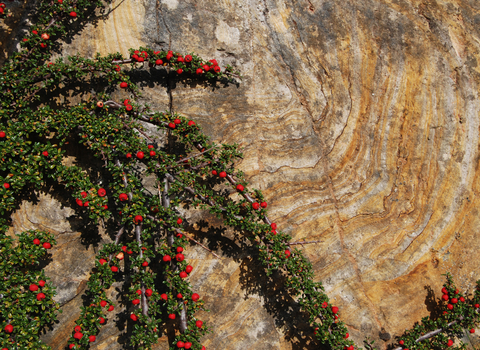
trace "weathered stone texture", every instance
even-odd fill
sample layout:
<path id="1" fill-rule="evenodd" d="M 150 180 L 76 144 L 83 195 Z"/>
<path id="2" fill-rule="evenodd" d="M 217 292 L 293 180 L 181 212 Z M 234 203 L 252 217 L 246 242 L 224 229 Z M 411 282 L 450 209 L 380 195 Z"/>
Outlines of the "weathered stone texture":
<path id="1" fill-rule="evenodd" d="M 271 218 L 296 239 L 322 239 L 322 243 L 301 248 L 314 265 L 317 280 L 321 280 L 358 344 L 369 335 L 382 349 L 436 307 L 445 271 L 452 271 L 461 291 L 471 291 L 480 266 L 477 254 L 480 247 L 479 221 L 479 90 L 480 2 L 473 0 L 365 0 L 361 1 L 319 0 L 142 0 L 115 0 L 108 18 L 87 27 L 64 47 L 64 54 L 94 55 L 95 50 L 104 54 L 116 50 L 126 54 L 129 47 L 147 46 L 195 53 L 241 69 L 244 80 L 237 86 L 209 86 L 177 80 L 172 91 L 174 110 L 195 120 L 217 142 L 239 143 L 246 155 L 239 165 L 253 186 L 263 190 L 268 200 Z M 267 280 L 257 265 L 254 251 L 207 215 L 206 224 L 191 232 L 222 256 L 220 260 L 195 245 L 186 254 L 194 269 L 190 282 L 205 299 L 212 312 L 201 315 L 214 331 L 204 339 L 207 349 L 315 349 L 319 347 L 294 301 L 276 284 Z M 44 226 L 58 233 L 59 246 L 54 249 L 54 262 L 47 269 L 57 285 L 70 328 L 58 327 L 48 340 L 61 350 L 76 315 L 95 249 L 81 241 L 81 228 L 67 229 L 59 217 L 73 215 L 71 209 L 61 209 L 47 197 L 35 206 L 26 204 L 13 215 L 15 230 Z M 144 99 L 160 110 L 167 110 L 169 101 L 160 73 L 144 86 Z M 119 348 L 114 339 L 123 331 L 124 322 L 111 323 L 100 335 L 94 349 Z M 167 349 L 167 336 L 160 341 L 156 349 Z M 380 333 L 392 335 L 390 341 L 379 340 Z M 202 213 L 190 213 L 192 222 L 201 218 Z"/>

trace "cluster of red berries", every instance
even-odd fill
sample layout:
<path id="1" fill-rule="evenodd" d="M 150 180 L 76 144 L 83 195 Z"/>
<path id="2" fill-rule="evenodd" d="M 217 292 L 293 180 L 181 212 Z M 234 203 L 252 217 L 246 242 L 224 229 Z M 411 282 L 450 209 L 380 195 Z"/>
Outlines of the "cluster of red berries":
<path id="1" fill-rule="evenodd" d="M 76 340 L 80 340 L 82 339 L 84 335 L 82 332 L 81 326 L 77 325 L 74 329 L 74 333 L 75 332 L 73 336 Z M 95 342 L 96 340 L 96 336 L 94 335 L 90 335 L 88 338 L 89 342 Z M 73 343 L 69 345 L 69 349 L 74 349 L 76 348 L 76 344 L 73 344 Z"/>
<path id="2" fill-rule="evenodd" d="M 457 299 L 456 297 L 452 297 L 451 300 L 448 293 L 448 291 L 445 287 L 443 288 L 442 289 L 442 294 L 443 292 L 442 299 L 445 301 L 450 302 L 446 305 L 449 310 L 453 310 L 454 309 L 454 305 L 458 303 L 459 301 L 461 302 L 465 302 L 465 300 L 463 296 Z M 458 288 L 455 292 L 455 295 L 459 294 Z M 446 313 L 446 312 L 447 311 L 443 312 Z"/>
<path id="3" fill-rule="evenodd" d="M 85 203 L 82 199 L 78 198 L 76 200 L 76 204 L 81 207 L 89 207 L 89 201 L 85 201 Z M 103 188 L 99 188 L 97 191 L 97 195 L 100 197 L 104 197 L 106 194 L 106 190 Z M 81 192 L 81 196 L 84 200 L 88 195 L 88 193 L 84 191 Z M 101 207 L 105 210 L 109 209 L 108 208 L 108 205 L 102 205 Z"/>
<path id="4" fill-rule="evenodd" d="M 45 285 L 45 281 L 41 280 L 38 283 L 38 285 L 34 284 L 29 285 L 29 289 L 31 292 L 35 292 L 39 290 L 39 287 L 44 287 Z M 41 301 L 45 299 L 46 297 L 44 293 L 41 292 L 36 295 L 36 299 L 39 301 Z"/>
<path id="5" fill-rule="evenodd" d="M 50 249 L 51 248 L 51 244 L 48 242 L 43 242 L 42 245 L 42 247 L 46 249 Z M 36 245 L 40 245 L 41 243 L 41 241 L 37 238 L 36 237 L 33 241 L 34 244 Z"/>

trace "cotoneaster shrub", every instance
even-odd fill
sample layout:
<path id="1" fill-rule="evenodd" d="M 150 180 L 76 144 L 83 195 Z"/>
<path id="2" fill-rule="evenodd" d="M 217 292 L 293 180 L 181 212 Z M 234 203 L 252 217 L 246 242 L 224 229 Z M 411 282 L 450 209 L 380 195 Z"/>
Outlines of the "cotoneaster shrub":
<path id="1" fill-rule="evenodd" d="M 268 205 L 260 190 L 249 188 L 242 173 L 233 167 L 240 154 L 236 146 L 212 143 L 195 122 L 175 113 L 154 111 L 139 102 L 140 90 L 131 80 L 141 69 L 166 70 L 169 76 L 183 76 L 200 81 L 232 81 L 240 75 L 230 67 L 222 68 L 216 60 L 207 60 L 192 53 L 184 54 L 172 51 L 156 51 L 149 48 L 130 49 L 129 57 L 114 53 L 89 59 L 77 55 L 50 61 L 52 54 L 73 23 L 79 24 L 95 11 L 102 11 L 104 3 L 90 0 L 37 0 L 35 21 L 21 42 L 21 50 L 13 53 L 0 71 L 0 216 L 0 327 L 1 349 L 50 349 L 39 339 L 39 334 L 55 321 L 59 306 L 53 300 L 56 291 L 38 264 L 47 258 L 56 239 L 48 232 L 29 230 L 13 238 L 7 235 L 10 213 L 18 207 L 17 198 L 28 192 L 41 189 L 48 183 L 61 184 L 79 214 L 86 216 L 94 223 L 101 221 L 118 228 L 111 233 L 112 241 L 100 248 L 88 285 L 85 304 L 67 343 L 68 349 L 86 349 L 93 342 L 116 306 L 104 291 L 127 274 L 130 279 L 129 318 L 132 323 L 131 345 L 137 349 L 150 349 L 162 333 L 161 321 L 178 320 L 180 331 L 171 345 L 171 349 L 204 349 L 201 340 L 209 328 L 194 315 L 206 306 L 200 295 L 191 288 L 188 277 L 193 268 L 188 263 L 187 244 L 191 239 L 183 230 L 186 224 L 179 208 L 184 205 L 207 209 L 250 239 L 259 251 L 259 259 L 269 276 L 276 270 L 285 276 L 285 287 L 310 316 L 312 331 L 320 341 L 334 349 L 356 349 L 343 322 L 339 318 L 339 308 L 331 304 L 320 282 L 313 282 L 314 273 L 310 262 L 289 242 L 291 237 L 281 231 L 267 216 Z M 463 329 L 473 329 L 478 322 L 479 290 L 468 299 L 456 290 L 451 276 L 447 274 L 447 281 L 443 289 L 445 312 L 437 319 L 425 318 L 399 339 L 399 349 L 462 348 L 464 344 L 453 346 L 453 338 L 461 336 Z M 49 106 L 42 97 L 54 95 L 59 87 L 66 89 L 80 87 L 86 82 L 94 82 L 95 91 L 76 106 L 66 102 L 55 108 Z M 66 164 L 70 143 L 79 143 L 91 157 L 97 157 L 103 164 L 102 184 L 84 167 Z M 165 133 L 168 144 L 163 147 L 140 123 L 148 122 Z M 155 176 L 158 193 L 147 192 L 142 183 L 143 176 Z M 160 261 L 164 285 L 155 285 L 156 274 L 150 267 L 151 261 Z M 9 16 L 9 10 L 5 3 L 0 3 L 0 16 Z M 113 100 L 112 91 L 121 91 L 122 99 Z M 373 346 L 365 341 L 367 349 Z"/>

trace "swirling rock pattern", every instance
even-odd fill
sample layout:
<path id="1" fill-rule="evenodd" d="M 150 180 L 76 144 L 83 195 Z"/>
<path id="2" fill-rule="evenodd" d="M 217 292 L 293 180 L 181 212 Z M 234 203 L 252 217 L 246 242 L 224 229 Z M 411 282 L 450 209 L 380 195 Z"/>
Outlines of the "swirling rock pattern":
<path id="1" fill-rule="evenodd" d="M 107 19 L 89 27 L 64 46 L 64 54 L 119 51 L 126 54 L 128 48 L 141 45 L 199 54 L 239 68 L 245 79 L 238 85 L 212 87 L 178 80 L 172 85 L 172 109 L 197 121 L 215 141 L 241 144 L 245 157 L 239 165 L 253 186 L 263 190 L 268 200 L 271 218 L 297 240 L 322 240 L 319 244 L 300 247 L 313 263 L 316 272 L 358 344 L 368 335 L 384 350 L 402 331 L 435 310 L 446 270 L 452 272 L 461 291 L 471 292 L 480 263 L 476 255 L 480 246 L 478 208 L 479 110 L 479 89 L 480 3 L 475 0 L 366 0 L 362 1 L 316 0 L 123 0 L 116 0 Z M 187 219 L 194 224 L 191 232 L 222 257 L 217 259 L 196 245 L 186 253 L 195 269 L 190 279 L 212 312 L 201 315 L 214 331 L 204 339 L 207 349 L 315 349 L 320 348 L 297 305 L 282 289 L 280 281 L 268 281 L 257 266 L 254 249 L 202 212 L 188 212 Z M 68 315 L 77 311 L 86 274 L 79 273 L 78 280 L 59 282 Z M 168 108 L 169 98 L 160 78 L 144 85 L 144 98 L 160 111 Z M 121 322 L 101 332 L 94 349 L 119 348 L 114 339 L 128 326 Z M 57 329 L 47 338 L 59 350 L 65 345 L 64 331 Z M 171 328 L 156 349 L 167 349 Z M 19 214 L 30 215 L 27 209 L 14 214 L 15 230 L 20 224 Z M 82 271 L 88 271 L 93 262 L 86 260 Z M 46 214 L 41 225 L 53 225 Z M 67 259 L 59 259 L 58 267 L 71 262 Z M 53 257 L 62 255 L 62 247 L 57 247 Z M 77 236 L 78 250 L 85 249 Z M 66 232 L 52 227 L 61 237 Z"/>

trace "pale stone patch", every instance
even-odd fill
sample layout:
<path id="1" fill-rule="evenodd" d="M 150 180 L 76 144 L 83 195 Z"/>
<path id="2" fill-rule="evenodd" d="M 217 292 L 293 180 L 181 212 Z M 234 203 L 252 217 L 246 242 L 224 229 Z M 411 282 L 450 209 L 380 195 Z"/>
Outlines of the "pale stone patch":
<path id="1" fill-rule="evenodd" d="M 238 44 L 240 36 L 240 32 L 238 28 L 232 27 L 231 27 L 226 23 L 225 22 L 220 20 L 218 25 L 215 31 L 216 38 L 220 41 L 230 45 L 234 45 Z"/>

